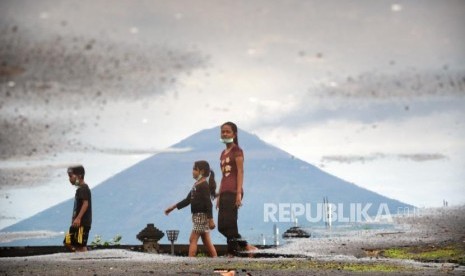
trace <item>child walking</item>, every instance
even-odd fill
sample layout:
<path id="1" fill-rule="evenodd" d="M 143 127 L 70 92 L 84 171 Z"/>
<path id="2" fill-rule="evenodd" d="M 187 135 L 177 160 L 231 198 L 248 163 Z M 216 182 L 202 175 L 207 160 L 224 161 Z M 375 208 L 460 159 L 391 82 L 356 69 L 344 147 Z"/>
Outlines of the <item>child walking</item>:
<path id="1" fill-rule="evenodd" d="M 181 209 L 189 205 L 190 203 L 191 207 L 193 226 L 189 241 L 189 257 L 195 257 L 197 253 L 197 245 L 199 237 L 201 237 L 203 243 L 211 257 L 217 257 L 217 253 L 210 236 L 209 230 L 215 228 L 215 225 L 212 214 L 212 201 L 215 197 L 216 186 L 216 182 L 214 178 L 214 172 L 210 169 L 209 162 L 202 160 L 194 163 L 192 174 L 196 181 L 185 199 L 170 207 L 165 210 L 165 214 L 167 215 L 176 208 Z M 209 178 L 207 183 L 207 177 Z"/>

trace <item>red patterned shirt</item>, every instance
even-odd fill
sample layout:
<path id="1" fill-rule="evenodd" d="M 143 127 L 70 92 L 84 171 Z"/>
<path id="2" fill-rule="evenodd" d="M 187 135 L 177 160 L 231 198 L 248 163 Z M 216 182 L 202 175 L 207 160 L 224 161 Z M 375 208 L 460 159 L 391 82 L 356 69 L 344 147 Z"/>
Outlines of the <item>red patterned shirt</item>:
<path id="1" fill-rule="evenodd" d="M 244 157 L 243 152 L 241 148 L 237 145 L 233 145 L 233 146 L 229 152 L 227 152 L 224 149 L 220 157 L 220 164 L 222 172 L 222 177 L 220 189 L 220 194 L 224 192 L 230 192 L 237 193 L 237 175 L 238 171 L 236 161 L 236 157 Z"/>

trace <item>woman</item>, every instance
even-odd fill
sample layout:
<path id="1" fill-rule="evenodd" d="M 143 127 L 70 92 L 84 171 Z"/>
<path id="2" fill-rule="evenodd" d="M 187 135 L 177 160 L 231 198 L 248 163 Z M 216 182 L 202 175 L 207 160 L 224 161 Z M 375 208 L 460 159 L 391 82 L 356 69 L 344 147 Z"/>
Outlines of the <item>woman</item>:
<path id="1" fill-rule="evenodd" d="M 238 231 L 237 221 L 238 217 L 238 209 L 242 206 L 244 170 L 243 168 L 244 158 L 243 151 L 239 146 L 237 134 L 237 126 L 231 122 L 226 122 L 221 127 L 221 141 L 226 145 L 226 149 L 222 151 L 220 158 L 220 164 L 222 172 L 222 176 L 219 193 L 216 206 L 219 210 L 218 219 L 218 231 L 227 238 L 228 254 L 232 255 L 236 255 L 238 251 L 245 250 L 250 252 L 258 248 L 248 244 L 244 239 L 243 241 Z"/>

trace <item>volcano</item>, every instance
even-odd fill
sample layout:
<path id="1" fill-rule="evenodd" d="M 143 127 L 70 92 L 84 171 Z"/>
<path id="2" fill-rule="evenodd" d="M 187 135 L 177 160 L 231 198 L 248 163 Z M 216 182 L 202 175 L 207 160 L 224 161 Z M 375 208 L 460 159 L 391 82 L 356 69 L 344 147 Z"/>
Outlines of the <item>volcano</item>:
<path id="1" fill-rule="evenodd" d="M 413 206 L 381 195 L 334 176 L 264 141 L 249 132 L 239 129 L 238 135 L 240 145 L 244 152 L 244 192 L 243 205 L 239 212 L 239 229 L 241 234 L 252 243 L 261 243 L 265 239 L 271 241 L 274 226 L 284 230 L 294 225 L 297 218 L 302 228 L 310 228 L 324 225 L 328 212 L 322 198 L 327 198 L 332 205 L 333 225 L 343 222 L 355 223 L 381 215 L 395 214 L 399 208 L 409 208 Z M 195 160 L 207 160 L 216 174 L 216 180 L 219 186 L 221 178 L 219 163 L 219 156 L 224 147 L 219 141 L 220 126 L 200 131 L 173 145 L 174 151 L 158 153 L 122 171 L 96 186 L 92 189 L 93 223 L 89 238 L 89 244 L 95 235 L 101 236 L 106 241 L 117 235 L 122 235 L 122 244 L 139 244 L 136 235 L 149 223 L 153 223 L 159 230 L 180 230 L 177 243 L 187 243 L 192 227 L 190 207 L 174 211 L 168 217 L 164 213 L 165 208 L 183 199 L 189 191 L 193 183 L 191 171 Z M 51 207 L 29 218 L 3 229 L 2 232 L 30 231 L 46 230 L 59 232 L 66 231 L 69 227 L 73 198 Z M 48 239 L 18 240 L 5 245 L 52 245 L 61 244 L 62 237 Z M 225 238 L 216 229 L 211 232 L 213 243 L 224 244 Z M 166 236 L 159 242 L 169 243 Z M 217 210 L 214 210 L 214 218 L 217 219 Z"/>

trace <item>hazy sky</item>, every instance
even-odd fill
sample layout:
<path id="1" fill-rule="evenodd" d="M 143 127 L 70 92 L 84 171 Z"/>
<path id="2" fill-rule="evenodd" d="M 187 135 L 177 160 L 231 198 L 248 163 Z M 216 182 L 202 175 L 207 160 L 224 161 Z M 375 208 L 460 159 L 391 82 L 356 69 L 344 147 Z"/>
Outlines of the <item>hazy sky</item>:
<path id="1" fill-rule="evenodd" d="M 441 206 L 445 199 L 451 204 L 465 204 L 465 123 L 465 32 L 465 1 L 202 1 L 0 1 L 0 58 L 0 119 L 2 130 L 0 137 L 0 228 L 74 195 L 72 188 L 68 186 L 64 168 L 70 163 L 84 163 L 88 169 L 87 181 L 93 186 L 114 174 L 202 129 L 213 127 L 230 120 L 269 143 L 334 175 L 381 194 L 418 206 Z"/>

